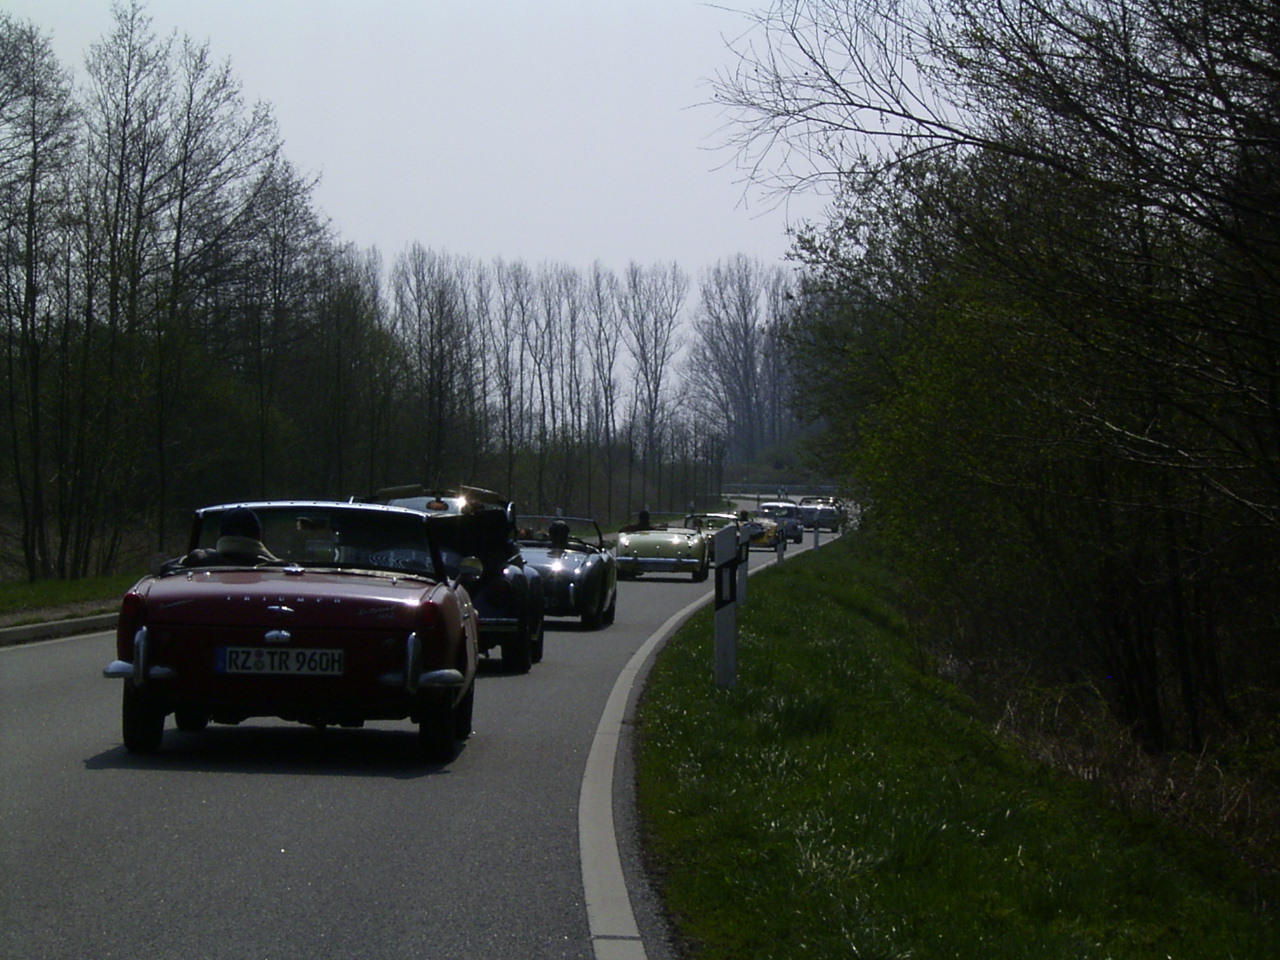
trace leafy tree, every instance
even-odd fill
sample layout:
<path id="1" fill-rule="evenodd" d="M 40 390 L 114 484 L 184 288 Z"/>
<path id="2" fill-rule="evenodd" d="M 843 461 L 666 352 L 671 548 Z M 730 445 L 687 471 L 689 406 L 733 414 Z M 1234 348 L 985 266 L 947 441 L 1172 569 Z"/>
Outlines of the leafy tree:
<path id="1" fill-rule="evenodd" d="M 828 424 L 828 437 L 889 540 L 936 604 L 920 614 L 942 636 L 1005 642 L 1059 676 L 1084 667 L 1105 682 L 1115 713 L 1151 749 L 1202 743 L 1207 729 L 1236 719 L 1227 684 L 1276 677 L 1265 652 L 1275 629 L 1263 610 L 1280 550 L 1275 340 L 1276 210 L 1272 172 L 1280 147 L 1275 111 L 1277 11 L 1244 1 L 1202 6 L 1123 0 L 913 5 L 792 1 L 775 3 L 741 43 L 739 69 L 720 77 L 716 97 L 739 117 L 736 143 L 752 169 L 786 187 L 824 176 L 839 184 L 841 217 L 799 244 L 810 273 L 791 340 L 815 390 L 800 401 Z"/>

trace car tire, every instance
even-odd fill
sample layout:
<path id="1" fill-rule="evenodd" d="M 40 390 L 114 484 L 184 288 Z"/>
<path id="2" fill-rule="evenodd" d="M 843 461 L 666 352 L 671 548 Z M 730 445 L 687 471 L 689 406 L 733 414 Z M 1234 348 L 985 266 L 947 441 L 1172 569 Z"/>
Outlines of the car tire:
<path id="1" fill-rule="evenodd" d="M 429 763 L 446 763 L 452 759 L 456 750 L 455 728 L 456 718 L 450 694 L 442 691 L 433 691 L 433 696 L 426 700 L 420 713 L 418 736 L 418 751 L 420 758 Z"/>
<path id="2" fill-rule="evenodd" d="M 139 754 L 152 754 L 158 752 L 162 742 L 166 713 L 149 693 L 126 679 L 124 686 L 122 701 L 122 737 L 126 751 Z"/>
<path id="3" fill-rule="evenodd" d="M 603 623 L 604 613 L 604 598 L 603 589 L 597 603 L 594 604 L 591 610 L 583 613 L 581 617 L 581 622 L 584 628 L 591 630 L 599 629 Z"/>
<path id="4" fill-rule="evenodd" d="M 462 741 L 470 737 L 472 730 L 475 687 L 474 681 L 467 692 L 453 708 L 453 734 L 455 741 Z"/>
<path id="5" fill-rule="evenodd" d="M 538 620 L 537 627 L 530 644 L 530 659 L 532 663 L 541 663 L 544 653 L 545 631 L 545 620 L 540 616 Z"/>
<path id="6" fill-rule="evenodd" d="M 617 599 L 616 589 L 608 606 L 605 610 L 602 617 L 602 623 L 606 626 L 611 625 L 615 622 Z"/>
<path id="7" fill-rule="evenodd" d="M 694 571 L 691 578 L 693 582 L 703 582 L 708 579 L 710 566 L 709 563 L 704 560 L 700 567 Z"/>
<path id="8" fill-rule="evenodd" d="M 527 624 L 522 623 L 515 636 L 511 637 L 500 645 L 501 649 L 502 662 L 504 670 L 514 673 L 527 673 L 531 668 L 533 661 L 532 641 Z"/>

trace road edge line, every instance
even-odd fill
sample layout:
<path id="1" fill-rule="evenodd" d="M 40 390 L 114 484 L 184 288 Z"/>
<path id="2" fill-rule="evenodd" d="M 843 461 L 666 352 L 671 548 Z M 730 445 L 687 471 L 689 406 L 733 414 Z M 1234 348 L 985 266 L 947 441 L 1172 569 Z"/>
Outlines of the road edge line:
<path id="1" fill-rule="evenodd" d="M 714 590 L 709 591 L 670 616 L 634 653 L 616 679 L 595 732 L 585 768 L 579 796 L 579 847 L 585 903 L 595 960 L 649 960 L 636 920 L 621 864 L 613 812 L 613 785 L 617 754 L 631 692 L 651 656 L 700 608 L 713 602 Z M 773 565 L 777 560 L 771 559 L 748 570 L 749 577 Z"/>

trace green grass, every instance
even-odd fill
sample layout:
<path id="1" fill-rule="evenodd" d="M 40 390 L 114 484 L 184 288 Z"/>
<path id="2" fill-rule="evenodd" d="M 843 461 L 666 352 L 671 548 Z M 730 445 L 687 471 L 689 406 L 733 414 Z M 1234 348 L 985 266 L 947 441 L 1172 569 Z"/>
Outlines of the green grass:
<path id="1" fill-rule="evenodd" d="M 641 811 L 663 894 L 690 956 L 705 960 L 760 958 L 967 958 L 1025 960 L 1104 958 L 1272 958 L 1280 956 L 1280 885 L 1253 875 L 1231 854 L 1152 820 L 1112 809 L 1098 790 L 1036 765 L 993 736 L 956 689 L 919 669 L 920 662 L 872 560 L 858 555 L 854 538 L 847 538 L 752 577 L 747 608 L 740 611 L 739 680 L 735 690 L 719 690 L 712 682 L 712 618 L 701 613 L 661 652 L 641 705 L 638 779 Z"/>
<path id="2" fill-rule="evenodd" d="M 0 582 L 0 614 L 30 615 L 20 617 L 19 622 L 27 621 L 34 622 L 48 617 L 51 610 L 71 605 L 90 604 L 95 611 L 110 612 L 117 608 L 121 597 L 138 578 L 138 573 L 104 577 L 84 578 L 76 580 L 44 580 L 33 582 Z"/>

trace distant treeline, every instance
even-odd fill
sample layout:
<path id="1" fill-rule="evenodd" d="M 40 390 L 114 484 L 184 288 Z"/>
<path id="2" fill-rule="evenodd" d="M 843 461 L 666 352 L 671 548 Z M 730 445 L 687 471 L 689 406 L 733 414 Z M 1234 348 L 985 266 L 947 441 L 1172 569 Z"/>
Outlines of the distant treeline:
<path id="1" fill-rule="evenodd" d="M 793 301 L 786 272 L 740 256 L 728 257 L 699 277 L 696 294 L 678 264 L 630 265 L 624 272 L 457 258 L 412 245 L 385 264 L 377 253 L 342 242 L 313 203 L 313 184 L 285 158 L 270 105 L 246 103 L 231 67 L 188 38 L 156 38 L 140 3 L 119 5 L 113 30 L 88 50 L 81 84 L 56 59 L 41 28 L 0 13 L 0 310 L 3 320 L 3 456 L 0 462 L 0 571 L 33 579 L 103 573 L 180 545 L 190 508 L 206 503 L 257 497 L 344 497 L 403 482 L 492 485 L 530 512 L 562 509 L 618 519 L 646 504 L 677 508 L 716 487 L 726 463 L 748 461 L 797 432 L 788 407 L 791 369 L 781 361 L 778 332 Z"/>

